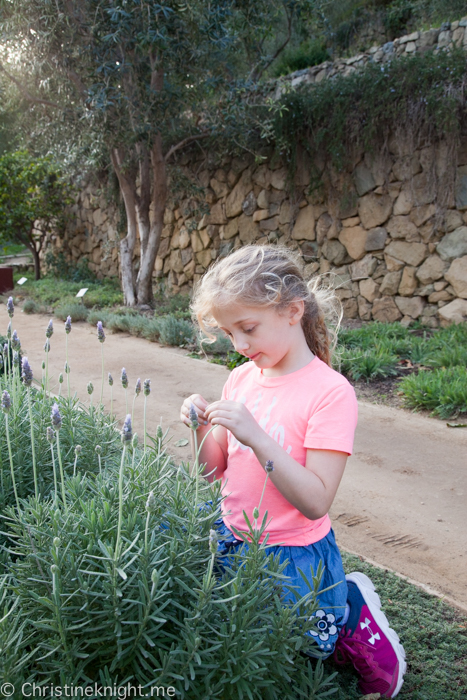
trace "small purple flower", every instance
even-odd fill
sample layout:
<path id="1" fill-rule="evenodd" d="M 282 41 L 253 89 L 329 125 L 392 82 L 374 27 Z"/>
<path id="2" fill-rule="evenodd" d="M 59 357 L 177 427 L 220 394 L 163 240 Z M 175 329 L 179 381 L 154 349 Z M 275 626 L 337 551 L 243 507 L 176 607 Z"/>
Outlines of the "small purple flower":
<path id="1" fill-rule="evenodd" d="M 21 377 L 24 385 L 30 388 L 33 378 L 33 373 L 29 363 L 27 357 L 22 357 L 22 372 Z"/>
<path id="2" fill-rule="evenodd" d="M 67 318 L 65 322 L 65 330 L 66 334 L 69 334 L 71 331 L 71 327 L 72 321 L 71 316 L 67 316 Z"/>
<path id="3" fill-rule="evenodd" d="M 51 416 L 51 420 L 53 425 L 56 430 L 60 429 L 62 424 L 62 420 L 57 403 L 54 403 L 52 407 Z"/>
<path id="4" fill-rule="evenodd" d="M 144 396 L 148 396 L 150 394 L 151 390 L 151 380 L 149 379 L 145 379 L 143 385 L 143 392 Z"/>
<path id="5" fill-rule="evenodd" d="M 8 414 L 10 410 L 11 406 L 11 399 L 9 394 L 8 391 L 4 390 L 2 395 L 1 404 L 1 408 L 3 412 L 3 413 Z"/>
<path id="6" fill-rule="evenodd" d="M 132 431 L 131 414 L 128 414 L 125 419 L 123 427 L 121 434 L 123 444 L 131 442 L 133 435 Z"/>
<path id="7" fill-rule="evenodd" d="M 108 373 L 108 380 L 109 386 L 113 386 L 113 378 L 111 374 L 112 373 Z"/>
<path id="8" fill-rule="evenodd" d="M 3 347 L 3 354 L 4 358 L 7 358 L 8 354 L 8 345 L 6 342 Z"/>
<path id="9" fill-rule="evenodd" d="M 138 378 L 135 387 L 135 393 L 138 397 L 141 392 L 142 387 L 141 384 L 141 380 L 142 379 Z"/>
<path id="10" fill-rule="evenodd" d="M 16 330 L 14 330 L 12 335 L 11 342 L 12 349 L 18 351 L 21 349 L 21 344 Z"/>
<path id="11" fill-rule="evenodd" d="M 45 334 L 47 338 L 51 338 L 51 337 L 53 334 L 54 329 L 53 328 L 53 323 L 52 319 L 50 319 Z"/>
<path id="12" fill-rule="evenodd" d="M 272 472 L 274 470 L 273 461 L 271 460 L 267 460 L 265 466 L 265 470 L 268 474 Z"/>
<path id="13" fill-rule="evenodd" d="M 79 445 L 76 445 L 75 448 L 75 455 L 77 456 L 81 453 L 82 449 L 83 448 Z"/>
<path id="14" fill-rule="evenodd" d="M 189 414 L 189 418 L 191 423 L 191 427 L 194 431 L 195 430 L 199 427 L 198 416 L 196 409 L 193 403 L 191 403 L 190 406 Z"/>
<path id="15" fill-rule="evenodd" d="M 105 340 L 105 335 L 102 322 L 98 320 L 97 325 L 97 335 L 99 342 L 103 343 Z"/>
<path id="16" fill-rule="evenodd" d="M 7 304 L 7 311 L 10 318 L 12 318 L 14 314 L 14 308 L 13 297 L 10 296 L 8 299 Z"/>
<path id="17" fill-rule="evenodd" d="M 127 389 L 128 385 L 128 377 L 125 368 L 122 368 L 121 377 L 121 382 L 124 389 Z"/>
<path id="18" fill-rule="evenodd" d="M 47 354 L 50 350 L 50 343 L 48 338 L 47 338 L 44 346 L 44 350 Z"/>
<path id="19" fill-rule="evenodd" d="M 47 427 L 46 436 L 47 440 L 51 445 L 54 441 L 55 437 L 55 432 L 51 426 Z"/>

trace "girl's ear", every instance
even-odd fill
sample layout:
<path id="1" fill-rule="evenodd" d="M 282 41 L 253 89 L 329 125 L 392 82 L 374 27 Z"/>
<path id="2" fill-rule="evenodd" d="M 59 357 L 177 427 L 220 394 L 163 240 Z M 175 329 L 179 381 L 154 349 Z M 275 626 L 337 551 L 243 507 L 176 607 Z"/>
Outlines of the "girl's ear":
<path id="1" fill-rule="evenodd" d="M 304 314 L 304 300 L 296 299 L 291 302 L 288 308 L 288 315 L 290 324 L 294 325 L 300 322 Z"/>

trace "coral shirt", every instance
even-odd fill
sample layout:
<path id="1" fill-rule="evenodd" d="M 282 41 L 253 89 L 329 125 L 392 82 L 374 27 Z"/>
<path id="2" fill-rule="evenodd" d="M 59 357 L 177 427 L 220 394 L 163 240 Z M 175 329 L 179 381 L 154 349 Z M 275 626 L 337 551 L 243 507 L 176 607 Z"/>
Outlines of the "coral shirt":
<path id="1" fill-rule="evenodd" d="M 282 376 L 268 377 L 251 361 L 233 370 L 223 389 L 222 398 L 244 403 L 262 428 L 289 454 L 305 468 L 307 449 L 335 450 L 351 454 L 357 419 L 357 404 L 354 389 L 343 376 L 316 357 L 309 364 L 297 371 Z M 222 503 L 222 515 L 227 528 L 233 526 L 243 532 L 248 529 L 243 514 L 243 509 L 253 523 L 253 511 L 259 504 L 265 481 L 266 473 L 251 448 L 241 444 L 228 430 L 228 449 L 227 466 L 222 476 L 222 495 L 226 497 Z M 267 545 L 279 544 L 293 546 L 305 546 L 318 541 L 327 535 L 331 527 L 329 514 L 317 520 L 310 520 L 292 505 L 268 479 L 260 511 L 259 524 L 268 510 L 268 524 L 266 531 L 269 535 Z"/>

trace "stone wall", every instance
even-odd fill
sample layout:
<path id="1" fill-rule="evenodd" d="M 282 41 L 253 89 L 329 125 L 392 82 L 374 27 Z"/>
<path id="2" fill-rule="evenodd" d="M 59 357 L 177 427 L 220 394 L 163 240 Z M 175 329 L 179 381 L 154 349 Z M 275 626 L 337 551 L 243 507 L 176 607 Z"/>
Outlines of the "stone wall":
<path id="1" fill-rule="evenodd" d="M 346 317 L 408 323 L 415 318 L 432 327 L 449 321 L 467 319 L 467 140 L 456 155 L 457 167 L 453 168 L 446 143 L 414 150 L 411 144 L 395 137 L 390 140 L 386 156 L 357 153 L 349 172 L 337 172 L 322 164 L 320 168 L 323 181 L 329 182 L 326 191 L 309 193 L 310 167 L 303 153 L 299 159 L 292 187 L 289 182 L 287 168 L 278 161 L 258 165 L 251 159 L 186 156 L 178 164 L 205 195 L 201 197 L 182 196 L 171 201 L 165 212 L 164 228 L 154 273 L 155 285 L 162 283 L 173 292 L 187 293 L 214 260 L 247 243 L 281 242 L 300 252 L 306 264 L 307 274 L 335 272 Z M 54 249 L 62 249 L 76 262 L 87 256 L 91 270 L 101 277 L 119 275 L 119 214 L 92 185 L 86 186 L 71 211 L 71 220 L 64 239 L 51 241 Z M 403 37 L 361 56 L 295 73 L 288 79 L 317 81 L 330 76 L 333 70 L 352 70 L 368 60 L 386 60 L 387 56 L 466 42 L 467 19 L 444 28 Z"/>

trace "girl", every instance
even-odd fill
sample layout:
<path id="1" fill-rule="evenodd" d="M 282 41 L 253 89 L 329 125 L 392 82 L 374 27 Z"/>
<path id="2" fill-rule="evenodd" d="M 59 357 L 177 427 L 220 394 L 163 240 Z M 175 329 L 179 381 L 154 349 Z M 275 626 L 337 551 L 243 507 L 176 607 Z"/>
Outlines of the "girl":
<path id="1" fill-rule="evenodd" d="M 188 426 L 193 403 L 198 415 L 198 445 L 213 424 L 218 426 L 205 440 L 200 456 L 210 480 L 222 479 L 222 517 L 218 522 L 223 541 L 218 544 L 220 557 L 247 545 L 235 537 L 230 527 L 245 530 L 243 510 L 250 514 L 259 503 L 264 484 L 266 462 L 274 462 L 262 500 L 262 513 L 268 510 L 268 553 L 278 554 L 289 563 L 283 573 L 290 576 L 301 597 L 309 591 L 298 571 L 299 567 L 310 577 L 321 559 L 325 568 L 320 590 L 338 584 L 320 595 L 316 629 L 313 633 L 319 657 L 325 658 L 334 652 L 336 662 L 351 661 L 359 674 L 362 693 L 380 693 L 382 697 L 395 697 L 400 690 L 406 668 L 405 654 L 396 633 L 390 628 L 371 580 L 359 571 L 345 576 L 328 513 L 352 450 L 357 417 L 357 404 L 354 390 L 344 377 L 331 368 L 331 351 L 335 335 L 325 325 L 325 312 L 335 308 L 333 292 L 318 287 L 318 281 L 306 283 L 295 255 L 283 246 L 245 246 L 213 265 L 196 286 L 191 307 L 202 331 L 220 327 L 231 340 L 235 350 L 251 360 L 233 370 L 223 389 L 221 400 L 208 404 L 199 393 L 188 397 L 181 406 L 181 420 Z M 289 590 L 290 602 L 296 602 Z"/>

